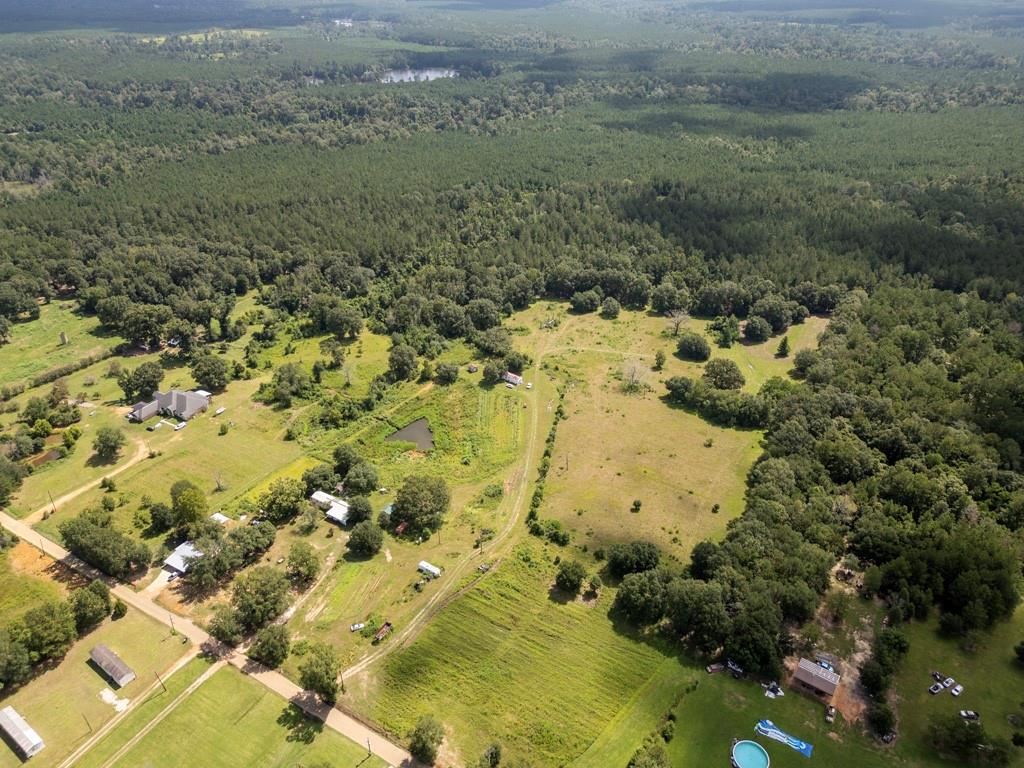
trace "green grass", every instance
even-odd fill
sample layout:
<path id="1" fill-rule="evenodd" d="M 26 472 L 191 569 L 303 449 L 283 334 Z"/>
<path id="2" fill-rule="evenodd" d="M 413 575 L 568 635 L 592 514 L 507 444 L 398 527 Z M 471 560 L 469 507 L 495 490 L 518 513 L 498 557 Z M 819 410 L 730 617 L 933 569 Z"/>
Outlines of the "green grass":
<path id="1" fill-rule="evenodd" d="M 149 768 L 153 766 L 174 766 L 178 768 L 270 768 L 274 766 L 308 766 L 320 761 L 339 768 L 347 767 L 378 768 L 385 764 L 377 758 L 366 759 L 365 746 L 355 744 L 337 733 L 306 717 L 292 705 L 231 667 L 226 667 L 215 674 L 186 699 L 118 761 L 117 768 Z"/>
<path id="2" fill-rule="evenodd" d="M 85 316 L 75 310 L 75 301 L 55 301 L 40 307 L 40 317 L 36 320 L 13 324 L 10 343 L 0 346 L 0 385 L 28 382 L 31 378 L 41 373 L 84 358 L 115 346 L 121 340 L 114 336 L 98 333 L 99 322 L 95 317 Z M 62 346 L 59 337 L 61 331 L 67 332 L 68 344 Z"/>
<path id="3" fill-rule="evenodd" d="M 560 326 L 548 334 L 545 364 L 572 380 L 565 402 L 567 419 L 559 425 L 541 516 L 557 518 L 576 533 L 576 541 L 592 548 L 641 536 L 651 539 L 673 556 L 684 559 L 698 540 L 721 537 L 729 520 L 742 512 L 746 475 L 760 453 L 760 431 L 722 428 L 680 409 L 670 408 L 662 399 L 665 380 L 674 375 L 699 376 L 703 367 L 672 356 L 676 340 L 667 334 L 667 320 L 649 313 L 625 311 L 613 322 L 594 315 L 571 315 L 565 303 L 541 303 L 509 321 L 525 330 L 524 348 L 531 353 L 545 345 L 544 333 L 537 330 L 544 319 L 557 318 Z M 713 356 L 735 360 L 747 377 L 747 388 L 754 391 L 771 376 L 786 376 L 792 361 L 774 358 L 775 342 L 758 345 L 736 345 L 728 349 L 714 349 Z M 814 346 L 825 321 L 813 317 L 806 323 L 789 329 L 793 351 Z M 631 366 L 639 370 L 644 385 L 639 392 L 623 392 L 623 371 Z M 654 356 L 659 349 L 668 353 L 663 371 L 654 371 Z M 706 321 L 690 319 L 689 327 L 704 334 Z M 629 512 L 634 499 L 642 502 L 641 513 Z M 710 510 L 720 504 L 719 514 Z"/>
<path id="4" fill-rule="evenodd" d="M 155 673 L 163 673 L 189 647 L 179 637 L 170 635 L 169 629 L 131 608 L 125 617 L 116 621 L 108 621 L 78 641 L 60 663 L 3 700 L 4 705 L 13 705 L 46 742 L 46 749 L 31 761 L 34 766 L 55 766 L 115 714 L 114 706 L 101 700 L 100 692 L 112 688 L 118 697 L 131 699 L 141 694 L 155 682 Z M 120 689 L 113 689 L 111 683 L 88 664 L 89 651 L 99 643 L 105 644 L 122 657 L 136 672 L 138 678 Z M 14 768 L 21 765 L 20 759 L 6 747 L 0 750 L 0 768 Z"/>
<path id="5" fill-rule="evenodd" d="M 894 746 L 898 756 L 927 765 L 940 764 L 926 743 L 926 730 L 933 715 L 955 713 L 962 709 L 973 709 L 981 714 L 983 724 L 989 734 L 1009 740 L 1015 730 L 1007 719 L 1011 714 L 1024 719 L 1024 667 L 1014 661 L 1013 646 L 1024 639 L 1024 608 L 1018 608 L 1012 619 L 998 625 L 989 633 L 981 634 L 978 648 L 973 652 L 965 652 L 958 641 L 941 637 L 936 631 L 937 621 L 910 624 L 904 628 L 910 640 L 911 649 L 900 670 L 894 688 L 899 697 L 897 712 L 901 737 Z M 953 677 L 966 688 L 960 697 L 954 698 L 947 692 L 933 696 L 926 691 L 933 681 L 930 676 L 932 669 Z M 1020 750 L 1015 750 L 1018 758 L 1014 765 L 1021 764 Z"/>
<path id="6" fill-rule="evenodd" d="M 823 705 L 788 688 L 784 698 L 767 699 L 759 684 L 751 681 L 736 681 L 724 674 L 709 676 L 705 674 L 699 681 L 697 689 L 683 697 L 676 711 L 675 737 L 668 746 L 674 768 L 696 768 L 709 765 L 728 765 L 731 739 L 756 739 L 769 751 L 772 766 L 779 768 L 805 768 L 816 765 L 831 768 L 880 768 L 895 764 L 888 752 L 868 741 L 859 725 L 848 726 L 839 717 L 831 727 L 825 723 Z M 754 726 L 762 718 L 770 719 L 784 731 L 813 745 L 814 753 L 810 761 L 787 746 L 755 735 Z"/>
<path id="7" fill-rule="evenodd" d="M 171 676 L 165 679 L 165 687 L 157 688 L 102 739 L 89 750 L 77 763 L 78 768 L 100 768 L 137 733 L 208 669 L 211 663 L 206 657 L 197 657 Z"/>
<path id="8" fill-rule="evenodd" d="M 49 599 L 55 599 L 61 597 L 61 589 L 56 582 L 27 571 L 25 564 L 51 562 L 47 559 L 43 560 L 37 552 L 27 544 L 22 542 L 14 548 L 0 552 L 0 626 L 8 623 L 33 607 Z"/>
<path id="9" fill-rule="evenodd" d="M 493 739 L 501 742 L 507 753 L 527 757 L 536 766 L 563 765 L 584 752 L 634 694 L 652 675 L 665 658 L 657 648 L 618 632 L 608 619 L 610 591 L 591 604 L 548 599 L 554 570 L 550 560 L 553 554 L 534 542 L 519 545 L 495 571 L 438 615 L 412 645 L 394 653 L 383 664 L 370 694 L 372 716 L 395 733 L 405 733 L 422 713 L 435 712 L 452 730 L 460 755 L 475 756 Z"/>

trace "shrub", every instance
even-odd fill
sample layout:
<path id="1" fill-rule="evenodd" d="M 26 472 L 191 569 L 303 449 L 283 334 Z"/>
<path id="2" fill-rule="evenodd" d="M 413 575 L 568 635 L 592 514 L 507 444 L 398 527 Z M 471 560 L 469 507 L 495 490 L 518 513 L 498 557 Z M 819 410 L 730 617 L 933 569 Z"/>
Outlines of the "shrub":
<path id="1" fill-rule="evenodd" d="M 686 331 L 680 334 L 677 344 L 677 352 L 679 356 L 686 360 L 701 362 L 709 359 L 711 353 L 711 349 L 707 340 L 701 335 L 692 331 Z"/>
<path id="2" fill-rule="evenodd" d="M 586 576 L 586 569 L 582 564 L 574 560 L 566 560 L 560 564 L 555 578 L 555 582 L 558 588 L 571 594 L 578 594 Z"/>

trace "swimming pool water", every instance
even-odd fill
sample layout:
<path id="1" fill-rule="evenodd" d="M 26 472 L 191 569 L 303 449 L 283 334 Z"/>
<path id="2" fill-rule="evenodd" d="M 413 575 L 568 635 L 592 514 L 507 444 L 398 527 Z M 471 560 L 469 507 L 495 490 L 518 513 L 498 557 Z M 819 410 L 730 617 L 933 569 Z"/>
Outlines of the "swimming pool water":
<path id="1" fill-rule="evenodd" d="M 768 768 L 770 761 L 767 753 L 760 745 L 755 742 L 749 741 L 740 741 L 734 745 L 732 753 L 733 760 L 738 768 Z"/>

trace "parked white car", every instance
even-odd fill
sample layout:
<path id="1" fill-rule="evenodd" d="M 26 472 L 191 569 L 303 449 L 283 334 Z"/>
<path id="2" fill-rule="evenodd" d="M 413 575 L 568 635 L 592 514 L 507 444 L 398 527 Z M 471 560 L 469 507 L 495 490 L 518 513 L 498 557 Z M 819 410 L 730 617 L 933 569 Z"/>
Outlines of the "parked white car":
<path id="1" fill-rule="evenodd" d="M 964 691 L 964 687 L 958 684 L 954 686 L 951 690 L 951 694 L 954 696 L 959 696 Z"/>
<path id="2" fill-rule="evenodd" d="M 351 625 L 350 630 L 352 632 L 356 632 L 361 630 L 365 628 L 366 624 L 361 622 L 357 623 Z"/>

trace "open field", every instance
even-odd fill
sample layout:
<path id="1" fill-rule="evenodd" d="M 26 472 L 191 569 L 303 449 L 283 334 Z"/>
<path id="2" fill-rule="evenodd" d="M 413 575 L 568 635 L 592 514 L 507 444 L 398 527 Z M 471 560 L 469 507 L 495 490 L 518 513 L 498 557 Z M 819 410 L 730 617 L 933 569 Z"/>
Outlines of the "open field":
<path id="1" fill-rule="evenodd" d="M 55 563 L 25 542 L 20 542 L 13 548 L 0 552 L 0 626 L 6 624 L 36 605 L 48 599 L 60 598 L 63 590 L 60 585 L 45 575 L 49 569 L 55 567 Z"/>
<path id="2" fill-rule="evenodd" d="M 526 329 L 525 348 L 535 347 L 544 331 L 535 331 L 545 319 L 556 318 L 558 339 L 544 363 L 561 370 L 572 382 L 565 401 L 567 417 L 559 426 L 541 515 L 558 519 L 577 534 L 576 542 L 592 549 L 616 541 L 647 537 L 677 558 L 684 559 L 698 540 L 723 535 L 727 522 L 742 511 L 746 476 L 760 452 L 761 432 L 718 427 L 684 410 L 669 408 L 662 400 L 665 379 L 675 375 L 699 376 L 702 367 L 673 356 L 674 340 L 666 332 L 666 320 L 646 312 L 623 312 L 617 320 L 606 320 L 596 315 L 567 315 L 565 303 L 545 303 L 514 317 L 509 323 Z M 787 375 L 791 362 L 774 357 L 775 341 L 757 345 L 736 345 L 728 349 L 713 348 L 712 356 L 735 360 L 747 378 L 747 390 L 755 391 L 768 378 Z M 807 323 L 790 328 L 789 336 L 794 351 L 814 346 L 825 320 L 811 317 Z M 623 370 L 632 365 L 639 373 L 643 384 L 636 393 L 622 391 Z M 667 355 L 664 371 L 654 371 L 654 353 L 661 348 Z M 690 329 L 705 334 L 705 320 L 689 319 Z M 643 502 L 639 514 L 629 511 L 634 500 Z M 721 505 L 718 514 L 711 511 L 715 504 Z"/>
<path id="3" fill-rule="evenodd" d="M 40 317 L 36 320 L 12 324 L 10 343 L 0 346 L 0 385 L 24 383 L 40 373 L 68 364 L 116 346 L 121 340 L 115 336 L 98 332 L 99 322 L 97 318 L 80 314 L 75 309 L 76 303 L 72 301 L 56 301 L 40 306 Z M 68 344 L 62 346 L 59 336 L 62 331 L 67 332 Z"/>
<path id="4" fill-rule="evenodd" d="M 402 734 L 425 712 L 436 712 L 454 732 L 459 754 L 468 761 L 496 738 L 510 754 L 528 756 L 533 765 L 560 765 L 583 753 L 596 736 L 656 670 L 664 657 L 656 648 L 618 631 L 607 618 L 612 595 L 604 594 L 594 603 L 564 602 L 550 592 L 554 570 L 551 560 L 557 552 L 534 542 L 520 544 L 489 575 L 442 611 L 412 645 L 388 656 L 366 689 L 352 693 L 365 698 L 369 713 L 391 731 Z"/>
<path id="5" fill-rule="evenodd" d="M 297 709 L 233 668 L 227 667 L 217 672 L 185 699 L 116 763 L 119 768 L 149 768 L 153 766 L 174 766 L 178 768 L 270 768 L 278 766 L 312 765 L 320 761 L 339 768 L 355 767 L 378 768 L 385 764 L 377 758 L 367 759 L 366 750 L 305 716 Z M 125 742 L 131 737 L 117 729 L 108 738 Z M 143 724 L 140 717 L 122 726 L 133 732 Z M 98 747 L 105 752 L 110 751 L 104 742 Z M 99 765 L 94 760 L 83 765 Z"/>
<path id="6" fill-rule="evenodd" d="M 59 665 L 36 678 L 1 703 L 14 706 L 46 742 L 46 749 L 32 760 L 33 766 L 56 766 L 76 747 L 116 714 L 114 699 L 133 699 L 157 681 L 155 675 L 168 669 L 188 648 L 180 636 L 172 636 L 165 627 L 136 611 L 130 610 L 121 620 L 107 622 L 75 643 Z M 136 672 L 138 678 L 118 690 L 89 663 L 89 651 L 99 643 L 105 644 L 123 658 Z M 22 764 L 19 758 L 5 746 L 0 751 L 0 768 L 15 768 Z M 114 691 L 113 703 L 106 703 L 101 697 L 103 690 Z"/>

